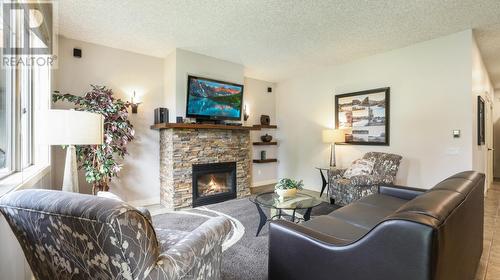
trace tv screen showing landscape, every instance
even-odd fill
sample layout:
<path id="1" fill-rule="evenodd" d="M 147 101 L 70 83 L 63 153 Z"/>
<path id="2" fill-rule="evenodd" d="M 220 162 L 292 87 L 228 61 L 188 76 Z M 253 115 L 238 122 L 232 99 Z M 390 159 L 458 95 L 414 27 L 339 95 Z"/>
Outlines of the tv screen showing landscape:
<path id="1" fill-rule="evenodd" d="M 241 119 L 241 113 L 243 93 L 243 85 L 241 85 L 197 77 L 189 76 L 188 79 L 187 117 L 214 119 L 232 119 L 234 120 Z"/>

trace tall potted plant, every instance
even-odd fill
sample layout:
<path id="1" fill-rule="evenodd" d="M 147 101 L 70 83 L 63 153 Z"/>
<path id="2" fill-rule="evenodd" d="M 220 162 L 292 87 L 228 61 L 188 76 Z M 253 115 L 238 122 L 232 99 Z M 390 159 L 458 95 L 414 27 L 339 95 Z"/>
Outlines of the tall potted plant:
<path id="1" fill-rule="evenodd" d="M 124 158 L 127 153 L 127 144 L 134 139 L 134 130 L 132 125 L 128 119 L 128 113 L 127 109 L 131 103 L 114 98 L 112 90 L 104 86 L 91 85 L 92 89 L 83 96 L 78 96 L 71 94 L 61 94 L 57 92 L 52 95 L 52 99 L 54 103 L 61 101 L 67 101 L 76 105 L 75 110 L 92 112 L 101 114 L 104 118 L 104 137 L 102 145 L 96 145 L 76 146 L 77 161 L 80 169 L 84 169 L 86 181 L 92 185 L 92 191 L 94 195 L 99 191 L 108 191 L 111 179 L 117 175 L 122 166 L 119 161 Z"/>

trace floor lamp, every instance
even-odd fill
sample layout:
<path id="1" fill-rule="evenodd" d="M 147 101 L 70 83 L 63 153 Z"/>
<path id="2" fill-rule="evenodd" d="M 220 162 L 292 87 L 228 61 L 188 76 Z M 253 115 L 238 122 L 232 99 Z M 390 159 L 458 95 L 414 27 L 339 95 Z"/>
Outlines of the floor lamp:
<path id="1" fill-rule="evenodd" d="M 48 123 L 47 127 L 48 141 L 48 145 L 67 145 L 62 191 L 79 192 L 78 179 L 78 174 L 76 158 L 76 150 L 75 145 L 98 145 L 103 143 L 104 119 L 102 115 L 88 112 L 71 110 L 48 110 Z"/>
<path id="2" fill-rule="evenodd" d="M 334 167 L 336 166 L 335 147 L 335 143 L 341 143 L 345 142 L 345 132 L 339 129 L 329 129 L 327 130 L 323 130 L 322 136 L 324 144 L 325 143 L 329 143 L 331 151 L 330 152 L 330 167 Z"/>

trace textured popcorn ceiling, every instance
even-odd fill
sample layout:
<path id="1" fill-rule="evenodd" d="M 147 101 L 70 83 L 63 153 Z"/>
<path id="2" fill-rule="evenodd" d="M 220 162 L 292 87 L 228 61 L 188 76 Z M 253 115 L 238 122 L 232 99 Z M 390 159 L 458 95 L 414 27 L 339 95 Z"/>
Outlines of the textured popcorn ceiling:
<path id="1" fill-rule="evenodd" d="M 176 47 L 246 65 L 246 76 L 272 81 L 278 81 L 317 66 L 335 64 L 409 45 L 471 28 L 477 28 L 480 48 L 485 52 L 486 64 L 492 73 L 494 81 L 500 82 L 500 55 L 494 55 L 499 53 L 500 33 L 500 9 L 500 0 L 396 0 L 378 1 L 340 0 L 334 1 L 314 0 L 106 0 L 59 0 L 59 31 L 63 36 L 145 54 L 164 57 Z"/>
<path id="2" fill-rule="evenodd" d="M 493 85 L 497 92 L 500 90 L 500 24 L 496 24 L 488 26 L 479 28 L 475 31 L 475 36 L 477 41 L 484 61 L 487 67 L 488 72 L 492 81 Z M 500 0 L 499 1 L 500 6 Z"/>

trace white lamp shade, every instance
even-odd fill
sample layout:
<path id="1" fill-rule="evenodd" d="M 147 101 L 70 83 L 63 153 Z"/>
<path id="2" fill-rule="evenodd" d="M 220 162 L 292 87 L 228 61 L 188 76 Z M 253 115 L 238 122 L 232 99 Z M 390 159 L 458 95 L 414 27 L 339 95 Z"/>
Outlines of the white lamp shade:
<path id="1" fill-rule="evenodd" d="M 339 129 L 329 129 L 327 130 L 323 130 L 322 137 L 324 143 L 328 143 L 345 142 L 345 132 Z"/>
<path id="2" fill-rule="evenodd" d="M 103 143 L 104 125 L 104 119 L 101 114 L 71 110 L 48 110 L 47 137 L 48 144 L 53 145 L 94 145 Z"/>

